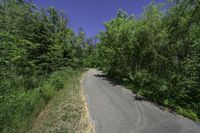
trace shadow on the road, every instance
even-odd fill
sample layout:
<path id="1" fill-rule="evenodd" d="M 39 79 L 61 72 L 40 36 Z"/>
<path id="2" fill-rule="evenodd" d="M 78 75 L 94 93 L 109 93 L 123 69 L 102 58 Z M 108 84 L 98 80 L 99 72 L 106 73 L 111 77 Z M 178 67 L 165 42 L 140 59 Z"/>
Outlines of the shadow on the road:
<path id="1" fill-rule="evenodd" d="M 112 85 L 114 86 L 123 85 L 121 84 L 116 81 L 115 81 L 107 76 L 105 76 L 107 75 L 103 73 L 101 74 L 95 74 L 95 77 L 101 78 L 103 80 L 107 81 Z"/>
<path id="2" fill-rule="evenodd" d="M 165 106 L 155 102 L 145 97 L 141 96 L 137 94 L 132 91 L 131 91 L 133 98 L 131 99 L 135 102 L 148 103 L 154 106 L 155 108 L 156 106 L 159 110 L 170 113 L 176 116 L 178 115 L 175 111 L 175 109 L 168 107 Z M 123 88 L 124 88 L 123 86 L 125 86 L 125 84 L 115 79 L 113 79 L 109 77 L 104 73 L 101 71 L 99 71 L 99 74 L 95 74 L 94 76 L 100 79 L 104 80 L 108 82 L 113 86 L 120 86 Z M 199 122 L 198 122 L 197 123 L 199 126 L 200 124 Z M 115 87 L 117 88 L 119 87 Z M 129 88 L 128 90 L 130 90 Z"/>
<path id="3" fill-rule="evenodd" d="M 151 104 L 155 106 L 160 109 L 160 110 L 169 112 L 176 115 L 176 114 L 173 110 L 173 109 L 168 108 L 158 104 L 152 101 L 145 97 L 139 95 L 132 92 L 133 96 L 133 101 L 144 102 L 146 102 Z M 115 80 L 108 77 L 106 74 L 102 73 L 100 74 L 95 74 L 95 77 L 97 77 L 103 80 L 107 81 L 113 86 L 123 86 L 123 84 L 118 81 Z"/>

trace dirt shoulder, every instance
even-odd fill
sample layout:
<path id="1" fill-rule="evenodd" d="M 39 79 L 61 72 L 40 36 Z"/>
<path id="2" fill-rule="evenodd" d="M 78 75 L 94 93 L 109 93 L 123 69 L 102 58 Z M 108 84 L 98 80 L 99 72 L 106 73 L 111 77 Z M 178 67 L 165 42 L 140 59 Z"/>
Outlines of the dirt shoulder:
<path id="1" fill-rule="evenodd" d="M 28 132 L 31 133 L 70 133 L 74 132 L 83 133 L 90 133 L 94 132 L 93 127 L 90 121 L 87 107 L 85 98 L 83 94 L 83 90 L 81 85 L 82 77 L 84 76 L 83 72 L 78 72 L 67 80 L 66 81 L 65 86 L 66 84 L 65 89 L 59 91 L 55 96 L 47 105 L 44 110 L 40 113 L 34 123 L 32 129 Z"/>

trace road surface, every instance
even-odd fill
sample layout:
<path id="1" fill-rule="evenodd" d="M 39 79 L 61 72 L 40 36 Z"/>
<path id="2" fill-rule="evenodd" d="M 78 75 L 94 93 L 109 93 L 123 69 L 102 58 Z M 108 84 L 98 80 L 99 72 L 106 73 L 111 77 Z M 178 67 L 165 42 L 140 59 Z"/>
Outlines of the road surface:
<path id="1" fill-rule="evenodd" d="M 90 69 L 85 75 L 82 83 L 86 97 L 87 102 L 89 110 L 90 117 L 95 129 L 96 133 L 200 133 L 200 125 L 186 118 L 162 110 L 154 104 L 146 101 L 139 101 L 134 98 L 134 94 L 130 91 L 119 85 L 116 85 L 104 77 L 102 72 L 95 69 Z"/>

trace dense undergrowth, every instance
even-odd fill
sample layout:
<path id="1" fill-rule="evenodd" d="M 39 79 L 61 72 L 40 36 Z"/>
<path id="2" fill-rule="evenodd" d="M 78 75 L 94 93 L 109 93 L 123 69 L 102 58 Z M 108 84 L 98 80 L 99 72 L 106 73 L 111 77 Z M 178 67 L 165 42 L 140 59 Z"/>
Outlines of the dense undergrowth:
<path id="1" fill-rule="evenodd" d="M 80 29 L 78 35 L 68 26 L 69 20 L 63 12 L 59 12 L 55 9 L 51 7 L 46 9 L 39 8 L 28 0 L 0 0 L 0 108 L 0 132 L 26 132 L 34 118 L 58 90 L 66 87 L 63 83 L 65 78 L 69 77 L 75 73 L 77 68 L 94 66 L 99 67 L 103 70 L 110 76 L 120 81 L 134 92 L 144 96 L 158 103 L 169 107 L 186 116 L 196 120 L 200 120 L 200 19 L 200 0 L 172 0 L 162 8 L 162 6 L 151 3 L 140 17 L 134 17 L 134 15 L 129 15 L 124 11 L 120 10 L 115 18 L 105 24 L 105 31 L 97 35 L 99 39 L 98 44 L 94 47 L 94 39 L 90 39 L 86 38 L 84 32 Z"/>
<path id="2" fill-rule="evenodd" d="M 106 31 L 99 34 L 100 41 L 95 53 L 97 66 L 103 70 L 111 77 L 121 81 L 136 93 L 142 95 L 155 102 L 171 108 L 181 114 L 196 120 L 200 120 L 200 43 L 200 0 L 185 0 L 175 1 L 175 0 L 166 4 L 164 7 L 153 3 L 146 7 L 143 13 L 139 18 L 132 15 L 128 15 L 125 11 L 121 10 L 118 12 L 117 17 L 105 23 Z"/>
<path id="3" fill-rule="evenodd" d="M 93 47 L 92 44 L 92 39 L 85 38 L 85 33 L 80 29 L 78 35 L 68 26 L 69 20 L 64 13 L 58 11 L 52 7 L 46 9 L 38 7 L 29 0 L 0 0 L 0 108 L 0 132 L 25 132 L 28 127 L 30 126 L 33 119 L 36 115 L 53 96 L 60 89 L 64 88 L 63 82 L 64 74 L 60 70 L 68 68 L 79 68 L 87 64 L 87 57 Z M 70 77 L 73 74 L 72 69 L 68 69 L 69 73 L 65 75 Z"/>
<path id="4" fill-rule="evenodd" d="M 54 95 L 61 89 L 66 88 L 69 79 L 71 79 L 76 73 L 80 73 L 81 69 L 77 70 L 70 68 L 69 68 L 55 72 L 54 72 L 49 76 L 50 77 L 43 80 L 38 81 L 40 85 L 38 87 L 31 90 L 25 91 L 25 90 L 21 88 L 25 86 L 20 86 L 19 91 L 15 91 L 15 93 L 5 95 L 7 96 L 1 98 L 0 119 L 0 126 L 1 124 L 0 130 L 2 133 L 13 132 L 27 132 L 30 127 L 31 127 L 33 122 L 37 115 L 45 106 Z M 18 89 L 16 84 L 15 90 L 16 89 Z"/>

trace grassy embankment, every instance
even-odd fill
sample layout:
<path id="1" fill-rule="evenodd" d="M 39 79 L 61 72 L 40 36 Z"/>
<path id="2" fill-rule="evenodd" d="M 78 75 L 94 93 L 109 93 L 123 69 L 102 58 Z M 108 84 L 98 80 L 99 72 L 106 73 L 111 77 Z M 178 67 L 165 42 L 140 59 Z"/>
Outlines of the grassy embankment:
<path id="1" fill-rule="evenodd" d="M 52 132 L 56 133 L 56 132 L 60 133 L 77 132 L 88 133 L 93 132 L 93 129 L 91 124 L 89 120 L 89 116 L 84 95 L 80 83 L 82 77 L 80 76 L 82 72 L 83 71 L 78 71 L 73 74 L 73 76 L 64 78 L 66 82 L 63 84 L 65 85 L 64 89 L 60 90 L 55 96 L 48 104 L 45 108 L 38 116 L 31 130 L 30 129 L 30 133 L 36 133 L 34 132 L 41 133 L 47 133 Z"/>
<path id="2" fill-rule="evenodd" d="M 89 121 L 86 104 L 84 98 L 82 91 L 80 88 L 80 78 L 84 70 L 65 69 L 57 72 L 54 72 L 47 80 L 43 81 L 40 87 L 26 92 L 22 91 L 23 92 L 17 92 L 19 96 L 17 99 L 8 98 L 9 100 L 2 106 L 1 111 L 1 132 L 28 132 L 30 129 L 30 132 L 88 132 L 92 132 L 92 127 Z"/>

